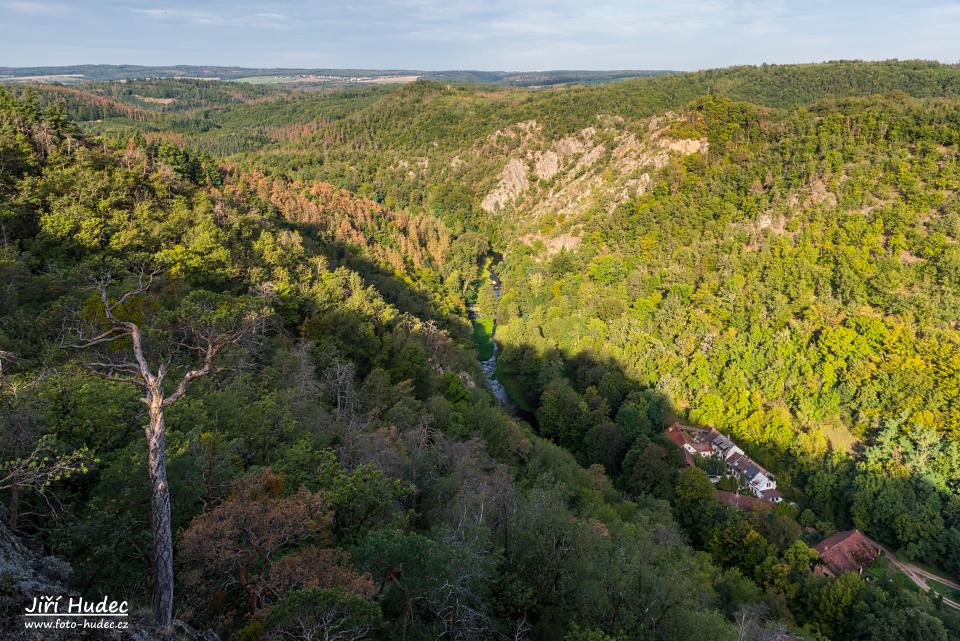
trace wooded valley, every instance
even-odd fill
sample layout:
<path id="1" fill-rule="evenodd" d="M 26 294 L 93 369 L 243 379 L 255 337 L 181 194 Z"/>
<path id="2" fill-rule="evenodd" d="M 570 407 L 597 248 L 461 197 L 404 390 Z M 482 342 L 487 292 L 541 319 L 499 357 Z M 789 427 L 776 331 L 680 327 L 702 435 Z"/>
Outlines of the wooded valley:
<path id="1" fill-rule="evenodd" d="M 960 67 L 926 62 L 838 62 L 812 65 L 745 67 L 536 89 L 421 80 L 405 85 L 310 89 L 186 79 L 0 88 L 0 492 L 9 530 L 37 550 L 70 563 L 69 589 L 128 597 L 144 621 L 178 621 L 232 640 L 313 639 L 621 641 L 636 640 L 943 640 L 960 638 L 960 597 L 948 584 L 960 575 Z M 711 456 L 687 460 L 664 431 L 673 424 L 717 429 L 775 477 L 783 501 L 738 509 L 717 500 L 715 490 L 754 495 Z M 854 528 L 890 551 L 855 572 L 825 573 L 815 545 Z M 926 569 L 948 582 L 928 592 L 898 570 L 894 560 Z M 0 581 L 0 621 L 23 611 L 15 583 Z M 479 364 L 491 356 L 510 403 L 498 403 Z"/>

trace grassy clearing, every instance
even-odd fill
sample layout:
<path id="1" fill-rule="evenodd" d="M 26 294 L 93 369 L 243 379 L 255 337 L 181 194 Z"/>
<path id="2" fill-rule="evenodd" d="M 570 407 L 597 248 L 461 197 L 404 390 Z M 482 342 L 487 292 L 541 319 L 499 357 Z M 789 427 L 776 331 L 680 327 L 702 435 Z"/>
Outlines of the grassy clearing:
<path id="1" fill-rule="evenodd" d="M 858 440 L 843 424 L 836 422 L 823 425 L 822 430 L 835 450 L 845 452 L 849 454 L 853 453 Z"/>
<path id="2" fill-rule="evenodd" d="M 472 321 L 473 331 L 473 339 L 477 347 L 478 357 L 481 360 L 487 360 L 492 357 L 494 348 L 492 337 L 493 327 L 493 319 L 481 317 Z"/>
<path id="3" fill-rule="evenodd" d="M 928 579 L 927 583 L 931 588 L 934 591 L 954 601 L 960 602 L 960 590 L 951 587 L 940 582 Z"/>
<path id="4" fill-rule="evenodd" d="M 896 585 L 898 589 L 914 592 L 919 592 L 920 588 L 905 574 L 891 564 L 887 558 L 881 556 L 874 560 L 866 570 L 867 574 L 874 580 Z"/>

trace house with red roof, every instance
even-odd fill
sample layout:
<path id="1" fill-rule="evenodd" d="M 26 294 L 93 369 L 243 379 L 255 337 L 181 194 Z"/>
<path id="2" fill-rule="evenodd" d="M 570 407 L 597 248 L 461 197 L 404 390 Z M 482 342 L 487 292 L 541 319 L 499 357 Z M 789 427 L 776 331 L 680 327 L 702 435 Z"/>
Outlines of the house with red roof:
<path id="1" fill-rule="evenodd" d="M 689 467 L 695 465 L 693 455 L 697 452 L 694 447 L 692 438 L 687 433 L 678 423 L 674 423 L 665 430 L 666 437 L 681 450 L 683 457 L 683 461 L 685 466 Z"/>
<path id="2" fill-rule="evenodd" d="M 729 473 L 742 479 L 747 485 L 754 496 L 761 500 L 773 503 L 780 503 L 783 499 L 777 488 L 776 477 L 755 462 L 734 442 L 714 429 L 709 430 L 684 426 L 675 422 L 665 430 L 665 436 L 682 451 L 684 466 L 694 466 L 694 456 L 715 456 L 724 462 Z"/>
<path id="3" fill-rule="evenodd" d="M 814 546 L 820 557 L 820 562 L 816 570 L 821 573 L 835 577 L 846 572 L 854 572 L 862 574 L 863 568 L 867 566 L 883 553 L 881 547 L 857 529 L 847 531 L 835 533 Z"/>
<path id="4" fill-rule="evenodd" d="M 751 496 L 736 494 L 731 492 L 721 491 L 715 491 L 714 497 L 717 501 L 734 508 L 742 510 L 750 510 L 756 507 L 767 509 L 772 509 L 772 505 L 768 502 Z"/>

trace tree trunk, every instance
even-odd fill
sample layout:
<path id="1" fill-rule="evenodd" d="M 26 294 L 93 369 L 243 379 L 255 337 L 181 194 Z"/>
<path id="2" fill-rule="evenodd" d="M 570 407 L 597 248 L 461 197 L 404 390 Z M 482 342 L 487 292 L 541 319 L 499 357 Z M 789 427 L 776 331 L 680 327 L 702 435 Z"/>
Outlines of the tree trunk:
<path id="1" fill-rule="evenodd" d="M 165 432 L 164 413 L 161 394 L 152 396 L 149 412 L 150 420 L 146 429 L 149 452 L 149 473 L 151 485 L 151 503 L 150 524 L 152 536 L 152 559 L 154 572 L 152 602 L 154 614 L 157 624 L 166 629 L 172 624 L 173 598 L 173 551 L 170 496 L 166 473 L 165 454 Z"/>
<path id="2" fill-rule="evenodd" d="M 9 515 L 8 521 L 10 530 L 16 531 L 18 526 L 19 500 L 19 483 L 13 480 L 10 490 Z"/>
<path id="3" fill-rule="evenodd" d="M 16 531 L 18 527 L 20 495 L 18 478 L 13 477 L 10 491 L 10 498 L 8 514 L 8 523 L 11 531 Z M 19 459 L 22 455 L 25 429 L 21 423 L 15 420 L 13 434 L 14 438 L 13 445 L 14 457 Z"/>

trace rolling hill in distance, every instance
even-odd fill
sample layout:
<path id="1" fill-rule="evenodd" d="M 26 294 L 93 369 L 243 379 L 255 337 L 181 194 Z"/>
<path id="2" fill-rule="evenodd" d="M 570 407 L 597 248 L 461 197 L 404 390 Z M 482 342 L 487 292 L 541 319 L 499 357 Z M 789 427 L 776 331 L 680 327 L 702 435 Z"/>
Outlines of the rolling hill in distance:
<path id="1" fill-rule="evenodd" d="M 445 72 L 93 65 L 0 69 L 0 310 L 0 494 L 7 511 L 0 533 L 0 590 L 0 617 L 17 617 L 29 595 L 21 585 L 122 595 L 134 605 L 133 628 L 159 640 L 167 623 L 239 640 L 313 639 L 337 629 L 347 638 L 584 641 L 683 640 L 948 641 L 960 632 L 960 65 L 892 60 L 733 67 L 692 72 L 629 71 Z M 155 473 L 157 451 L 166 453 L 167 528 Z"/>
<path id="2" fill-rule="evenodd" d="M 19 82 L 40 81 L 73 83 L 100 81 L 122 81 L 173 78 L 244 81 L 255 83 L 283 84 L 287 83 L 310 84 L 353 84 L 371 82 L 406 82 L 416 78 L 446 81 L 490 83 L 518 86 L 552 85 L 575 82 L 580 83 L 606 82 L 620 79 L 665 74 L 669 71 L 635 70 L 593 71 L 589 70 L 552 70 L 519 72 L 464 70 L 428 71 L 418 70 L 257 68 L 179 65 L 173 66 L 106 65 L 74 65 L 50 67 L 0 67 L 0 82 Z"/>

